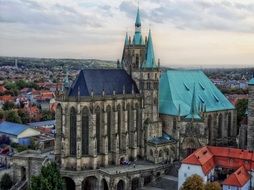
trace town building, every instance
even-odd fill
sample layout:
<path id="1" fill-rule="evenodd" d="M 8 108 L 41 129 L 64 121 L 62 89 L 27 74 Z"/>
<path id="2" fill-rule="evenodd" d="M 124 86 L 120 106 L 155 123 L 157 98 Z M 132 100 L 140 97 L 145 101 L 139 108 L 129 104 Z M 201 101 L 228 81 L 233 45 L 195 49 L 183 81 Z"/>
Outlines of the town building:
<path id="1" fill-rule="evenodd" d="M 246 170 L 244 166 L 241 166 L 241 167 L 234 172 L 235 173 L 230 174 L 228 178 L 222 183 L 223 187 L 223 190 L 229 190 L 227 189 L 238 190 L 248 190 L 250 189 L 250 185 L 251 181 L 250 182 L 251 177 L 247 170 Z"/>
<path id="2" fill-rule="evenodd" d="M 253 78 L 249 81 L 248 86 L 249 93 L 248 106 L 248 121 L 247 138 L 247 149 L 253 151 L 254 151 L 254 78 Z"/>
<path id="3" fill-rule="evenodd" d="M 178 189 L 180 189 L 183 184 L 188 177 L 195 174 L 201 176 L 204 182 L 222 181 L 223 189 L 250 189 L 254 184 L 254 153 L 251 151 L 233 148 L 223 147 L 206 146 L 197 150 L 193 153 L 183 160 L 178 174 Z"/>
<path id="4" fill-rule="evenodd" d="M 239 129 L 239 138 L 238 136 L 239 142 L 239 147 L 243 149 L 247 149 L 253 151 L 254 151 L 254 78 L 252 78 L 248 83 L 248 108 L 246 111 L 246 119 L 241 125 Z"/>
<path id="5" fill-rule="evenodd" d="M 33 137 L 40 136 L 40 132 L 36 130 L 35 130 L 30 127 L 26 125 L 11 122 L 3 121 L 1 122 L 0 123 L 0 135 L 4 135 L 10 138 L 11 142 L 20 143 L 18 144 L 25 145 L 29 145 L 31 142 L 31 138 Z"/>

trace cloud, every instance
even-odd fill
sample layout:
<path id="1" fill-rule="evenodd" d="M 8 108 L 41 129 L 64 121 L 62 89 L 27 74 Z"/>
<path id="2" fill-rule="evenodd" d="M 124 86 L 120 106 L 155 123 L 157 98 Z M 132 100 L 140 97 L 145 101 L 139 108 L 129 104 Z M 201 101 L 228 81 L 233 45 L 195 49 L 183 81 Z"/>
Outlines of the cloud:
<path id="1" fill-rule="evenodd" d="M 158 6 L 153 8 L 148 8 L 143 9 L 141 5 L 142 17 L 146 20 L 156 23 L 163 23 L 169 25 L 173 25 L 178 28 L 186 29 L 205 30 L 220 30 L 236 32 L 254 32 L 254 3 L 249 3 L 252 1 L 242 1 L 236 0 L 232 1 L 222 0 L 213 0 L 215 1 L 207 0 L 172 0 L 170 1 L 159 1 Z M 127 16 L 132 17 L 135 11 L 135 6 L 132 1 L 128 0 L 124 0 L 119 6 L 120 10 L 124 12 Z M 149 0 L 151 4 L 155 4 L 153 1 Z"/>
<path id="2" fill-rule="evenodd" d="M 1 14 L 0 15 L 0 22 L 9 23 L 20 23 L 28 25 L 32 25 L 36 26 L 41 25 L 67 25 L 65 24 L 74 25 L 86 25 L 92 27 L 101 27 L 103 23 L 94 15 L 82 13 L 81 11 L 77 10 L 73 7 L 58 3 L 52 4 L 43 3 L 43 1 L 39 1 L 23 0 L 3 0 L 1 3 L 0 10 Z"/>

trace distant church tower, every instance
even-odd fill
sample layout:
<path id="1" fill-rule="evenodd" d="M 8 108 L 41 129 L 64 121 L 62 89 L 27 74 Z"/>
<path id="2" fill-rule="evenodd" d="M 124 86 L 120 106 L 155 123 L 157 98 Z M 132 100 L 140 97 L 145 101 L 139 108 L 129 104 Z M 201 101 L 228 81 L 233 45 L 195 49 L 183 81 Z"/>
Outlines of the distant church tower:
<path id="1" fill-rule="evenodd" d="M 254 77 L 249 81 L 248 86 L 249 93 L 248 106 L 248 122 L 247 139 L 247 149 L 250 150 L 254 151 Z"/>
<path id="2" fill-rule="evenodd" d="M 141 24 L 140 11 L 138 7 L 136 18 L 135 27 L 135 33 L 132 39 L 128 34 L 126 34 L 124 46 L 123 54 L 121 62 L 122 67 L 130 74 L 135 81 L 139 89 L 143 96 L 144 115 L 145 119 L 148 119 L 155 124 L 159 117 L 158 102 L 158 90 L 160 74 L 159 62 L 156 64 L 153 45 L 152 38 L 151 30 L 149 30 L 148 38 L 146 37 L 144 41 L 141 31 Z"/>

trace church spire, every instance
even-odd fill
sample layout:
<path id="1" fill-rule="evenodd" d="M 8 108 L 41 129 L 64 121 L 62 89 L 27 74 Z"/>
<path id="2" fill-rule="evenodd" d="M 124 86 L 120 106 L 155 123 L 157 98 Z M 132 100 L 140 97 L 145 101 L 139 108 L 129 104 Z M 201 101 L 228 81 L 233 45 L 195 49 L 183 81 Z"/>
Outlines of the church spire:
<path id="1" fill-rule="evenodd" d="M 143 40 L 141 32 L 141 25 L 140 10 L 138 6 L 137 12 L 135 24 L 135 34 L 133 38 L 133 42 L 131 42 L 135 45 L 143 45 Z"/>
<path id="2" fill-rule="evenodd" d="M 129 40 L 128 33 L 126 31 L 125 42 L 124 44 L 125 46 L 129 44 Z"/>
<path id="3" fill-rule="evenodd" d="M 139 6 L 138 8 L 136 18 L 135 26 L 137 27 L 141 27 L 141 20 L 140 15 Z"/>
<path id="4" fill-rule="evenodd" d="M 155 58 L 153 45 L 152 38 L 151 30 L 149 30 L 148 41 L 147 40 L 146 56 L 146 60 L 143 67 L 146 68 L 154 68 L 156 67 Z"/>

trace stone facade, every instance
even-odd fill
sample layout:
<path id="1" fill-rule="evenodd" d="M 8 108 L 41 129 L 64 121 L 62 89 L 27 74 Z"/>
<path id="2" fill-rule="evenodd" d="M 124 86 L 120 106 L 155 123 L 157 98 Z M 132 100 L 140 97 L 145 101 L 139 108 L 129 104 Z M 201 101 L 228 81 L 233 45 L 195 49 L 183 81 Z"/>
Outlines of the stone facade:
<path id="1" fill-rule="evenodd" d="M 121 160 L 136 160 L 137 157 L 144 158 L 145 147 L 144 140 L 148 138 L 146 135 L 150 133 L 147 128 L 144 128 L 143 110 L 140 99 L 141 99 L 140 95 L 125 95 L 119 96 L 112 97 L 97 97 L 81 98 L 80 101 L 75 101 L 70 98 L 67 98 L 58 104 L 56 118 L 57 122 L 56 124 L 57 134 L 62 134 L 61 138 L 56 138 L 56 155 L 62 157 L 58 159 L 63 167 L 67 169 L 80 170 L 88 168 L 94 169 L 112 164 L 119 165 Z M 73 157 L 71 154 L 70 139 L 70 109 L 75 109 L 77 119 L 76 120 L 77 132 L 76 153 Z M 82 137 L 82 117 L 84 118 L 85 111 L 88 111 L 89 141 L 88 139 L 89 146 L 87 154 L 82 154 L 82 142 L 84 137 Z M 99 123 L 101 130 L 99 143 L 96 134 L 96 121 L 98 116 L 100 120 Z M 152 135 L 157 135 L 161 134 L 161 131 L 155 131 Z M 97 152 L 99 148 L 101 152 Z M 98 110 L 99 114 L 95 112 Z"/>
<path id="2" fill-rule="evenodd" d="M 254 151 L 254 86 L 253 84 L 249 84 L 248 87 L 248 107 L 246 113 L 246 118 L 244 118 L 239 129 L 239 134 L 238 138 L 239 142 L 239 148 L 243 149 L 247 149 L 251 151 Z"/>
<path id="3" fill-rule="evenodd" d="M 254 151 L 254 86 L 253 84 L 249 84 L 249 89 L 248 87 L 249 92 L 248 107 L 248 122 L 247 139 L 247 149 L 250 150 Z"/>
<path id="4" fill-rule="evenodd" d="M 185 118 L 166 115 L 160 115 L 160 117 L 163 122 L 163 130 L 167 133 L 172 135 L 178 142 L 176 151 L 178 158 L 184 158 L 196 149 L 206 145 L 225 146 L 236 146 L 236 138 L 237 134 L 236 121 L 236 110 L 224 110 L 226 111 L 209 112 L 205 112 L 201 113 L 202 120 L 198 121 L 186 121 Z"/>

